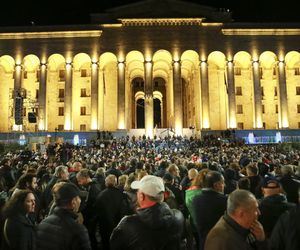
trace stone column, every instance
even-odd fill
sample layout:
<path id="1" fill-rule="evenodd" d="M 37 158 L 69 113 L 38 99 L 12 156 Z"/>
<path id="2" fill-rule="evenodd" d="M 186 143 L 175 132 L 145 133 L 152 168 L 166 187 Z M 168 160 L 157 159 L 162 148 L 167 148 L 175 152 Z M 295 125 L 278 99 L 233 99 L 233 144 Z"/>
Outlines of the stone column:
<path id="1" fill-rule="evenodd" d="M 145 61 L 144 65 L 145 79 L 144 87 L 145 95 L 144 105 L 145 119 L 145 133 L 147 137 L 153 138 L 154 118 L 153 96 L 153 85 L 152 83 L 153 65 L 152 61 Z"/>
<path id="2" fill-rule="evenodd" d="M 261 100 L 262 100 L 261 92 L 260 75 L 259 66 L 259 62 L 257 61 L 253 61 L 253 75 L 254 103 L 254 128 L 261 128 L 263 127 L 262 118 L 262 104 Z"/>
<path id="3" fill-rule="evenodd" d="M 283 128 L 289 128 L 288 113 L 287 95 L 286 82 L 285 67 L 285 63 L 282 61 L 280 61 L 278 65 L 278 69 L 279 81 L 278 80 L 279 97 L 280 117 L 280 127 Z"/>
<path id="4" fill-rule="evenodd" d="M 91 130 L 97 130 L 98 128 L 98 70 L 99 66 L 98 66 L 97 62 L 92 62 L 91 67 Z"/>
<path id="5" fill-rule="evenodd" d="M 125 126 L 125 63 L 123 62 L 118 62 L 118 129 L 123 129 L 127 128 Z"/>
<path id="6" fill-rule="evenodd" d="M 202 111 L 202 127 L 203 129 L 207 129 L 210 128 L 210 124 L 209 107 L 209 95 L 208 76 L 208 68 L 207 63 L 206 61 L 202 61 L 200 64 L 200 68 L 201 86 L 201 97 L 202 103 L 201 101 Z"/>
<path id="7" fill-rule="evenodd" d="M 64 128 L 66 130 L 72 130 L 73 126 L 72 121 L 72 64 L 70 63 L 66 63 L 66 66 L 65 71 L 66 69 L 65 78 L 65 89 L 64 108 L 64 119 L 65 117 Z"/>
<path id="8" fill-rule="evenodd" d="M 235 90 L 234 71 L 234 66 L 232 61 L 228 61 L 227 64 L 227 79 L 228 97 L 229 116 L 229 128 L 236 128 L 236 107 Z"/>
<path id="9" fill-rule="evenodd" d="M 38 129 L 42 131 L 47 130 L 46 107 L 46 93 L 47 73 L 47 68 L 46 64 L 41 64 L 40 67 L 40 71 L 39 88 L 39 92 L 38 101 L 39 105 L 38 114 Z"/>
<path id="10" fill-rule="evenodd" d="M 182 135 L 183 123 L 183 114 L 182 89 L 181 70 L 181 65 L 180 61 L 174 61 L 173 64 L 173 89 L 174 109 L 174 119 L 175 131 L 176 135 Z"/>
<path id="11" fill-rule="evenodd" d="M 15 66 L 14 79 L 14 90 L 16 91 L 20 91 L 22 86 L 22 66 L 20 64 L 16 64 Z"/>

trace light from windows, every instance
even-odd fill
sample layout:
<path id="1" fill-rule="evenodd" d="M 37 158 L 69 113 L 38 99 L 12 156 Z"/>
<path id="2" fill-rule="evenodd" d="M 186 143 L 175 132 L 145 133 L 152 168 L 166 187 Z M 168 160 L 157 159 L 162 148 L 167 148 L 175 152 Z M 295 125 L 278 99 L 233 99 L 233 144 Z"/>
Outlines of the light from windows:
<path id="1" fill-rule="evenodd" d="M 237 123 L 237 128 L 243 130 L 244 128 L 244 123 L 240 122 Z"/>
<path id="2" fill-rule="evenodd" d="M 87 95 L 86 88 L 81 88 L 81 95 L 79 96 L 83 97 L 87 97 Z"/>
<path id="3" fill-rule="evenodd" d="M 234 70 L 234 74 L 237 75 L 241 75 L 241 68 L 239 67 L 235 67 Z"/>
<path id="4" fill-rule="evenodd" d="M 87 77 L 88 76 L 87 73 L 87 69 L 81 69 L 80 73 L 81 71 L 81 77 Z"/>
<path id="5" fill-rule="evenodd" d="M 294 74 L 296 75 L 300 75 L 300 68 L 298 67 L 294 69 Z"/>
<path id="6" fill-rule="evenodd" d="M 300 87 L 298 85 L 296 88 L 296 95 L 300 95 Z"/>
<path id="7" fill-rule="evenodd" d="M 66 70 L 63 69 L 59 70 L 59 81 L 65 81 L 65 71 Z"/>
<path id="8" fill-rule="evenodd" d="M 64 107 L 59 107 L 58 110 L 58 116 L 64 116 Z"/>
<path id="9" fill-rule="evenodd" d="M 86 115 L 86 107 L 80 107 L 80 115 L 82 116 Z"/>
<path id="10" fill-rule="evenodd" d="M 57 130 L 59 131 L 63 131 L 64 129 L 64 125 L 60 124 L 57 126 Z"/>
<path id="11" fill-rule="evenodd" d="M 237 105 L 237 114 L 243 114 L 243 106 L 241 105 Z"/>
<path id="12" fill-rule="evenodd" d="M 236 86 L 236 95 L 238 96 L 242 96 L 242 87 L 238 86 L 237 88 Z"/>
<path id="13" fill-rule="evenodd" d="M 80 131 L 86 131 L 86 124 L 80 124 Z"/>
<path id="14" fill-rule="evenodd" d="M 278 114 L 278 104 L 276 104 L 275 107 L 275 113 Z"/>
<path id="15" fill-rule="evenodd" d="M 64 98 L 64 89 L 59 89 L 59 93 L 58 97 L 60 98 Z"/>

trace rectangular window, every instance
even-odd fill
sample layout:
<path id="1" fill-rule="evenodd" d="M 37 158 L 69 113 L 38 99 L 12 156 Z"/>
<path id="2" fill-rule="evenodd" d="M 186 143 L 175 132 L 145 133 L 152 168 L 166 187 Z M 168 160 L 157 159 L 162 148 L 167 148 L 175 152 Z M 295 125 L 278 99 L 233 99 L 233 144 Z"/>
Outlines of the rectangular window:
<path id="1" fill-rule="evenodd" d="M 40 70 L 37 70 L 36 73 L 36 82 L 39 82 L 40 80 Z"/>
<path id="2" fill-rule="evenodd" d="M 276 76 L 277 74 L 277 70 L 275 66 L 273 69 L 273 76 Z"/>
<path id="3" fill-rule="evenodd" d="M 36 89 L 35 98 L 38 99 L 39 97 L 39 89 Z"/>
<path id="4" fill-rule="evenodd" d="M 23 74 L 24 79 L 27 79 L 28 77 L 28 72 L 26 71 L 24 71 Z"/>
<path id="5" fill-rule="evenodd" d="M 87 69 L 81 69 L 81 77 L 87 77 Z"/>
<path id="6" fill-rule="evenodd" d="M 59 107 L 58 110 L 58 115 L 60 116 L 64 116 L 64 107 Z"/>
<path id="7" fill-rule="evenodd" d="M 58 97 L 60 98 L 64 98 L 64 89 L 59 89 L 59 93 Z"/>
<path id="8" fill-rule="evenodd" d="M 238 96 L 242 96 L 242 87 L 238 86 L 240 87 L 236 87 L 236 95 Z"/>
<path id="9" fill-rule="evenodd" d="M 262 105 L 262 112 L 264 115 L 265 111 L 265 107 L 266 106 Z"/>
<path id="10" fill-rule="evenodd" d="M 243 114 L 243 106 L 241 105 L 237 105 L 237 114 Z"/>
<path id="11" fill-rule="evenodd" d="M 298 122 L 298 127 L 300 130 L 300 122 Z"/>
<path id="12" fill-rule="evenodd" d="M 298 67 L 299 68 L 295 68 L 294 74 L 296 75 L 300 75 L 300 68 Z"/>
<path id="13" fill-rule="evenodd" d="M 80 131 L 86 131 L 86 124 L 80 124 Z"/>
<path id="14" fill-rule="evenodd" d="M 86 88 L 81 88 L 81 95 L 80 96 L 82 97 L 86 97 L 87 95 Z"/>
<path id="15" fill-rule="evenodd" d="M 264 97 L 264 87 L 261 87 L 261 96 Z"/>
<path id="16" fill-rule="evenodd" d="M 27 108 L 23 107 L 23 110 L 22 113 L 23 111 L 22 115 L 25 116 L 26 116 L 26 109 Z"/>
<path id="17" fill-rule="evenodd" d="M 275 85 L 274 90 L 274 96 L 276 97 L 278 95 L 277 88 Z"/>
<path id="18" fill-rule="evenodd" d="M 63 131 L 64 129 L 64 125 L 60 124 L 57 126 L 57 130 L 59 131 Z"/>
<path id="19" fill-rule="evenodd" d="M 237 128 L 242 130 L 243 128 L 244 130 L 244 124 L 242 122 L 238 122 L 237 124 Z"/>
<path id="20" fill-rule="evenodd" d="M 63 69 L 61 70 L 59 70 L 59 81 L 65 81 L 65 70 Z"/>
<path id="21" fill-rule="evenodd" d="M 260 66 L 259 71 L 260 79 L 263 79 L 263 70 Z"/>
<path id="22" fill-rule="evenodd" d="M 300 95 L 300 87 L 298 85 L 296 88 L 296 95 Z"/>
<path id="23" fill-rule="evenodd" d="M 267 123 L 263 122 L 263 128 L 266 129 L 266 124 Z"/>
<path id="24" fill-rule="evenodd" d="M 235 67 L 234 70 L 234 74 L 237 75 L 241 75 L 241 68 L 239 67 Z"/>
<path id="25" fill-rule="evenodd" d="M 298 103 L 297 108 L 297 113 L 300 113 L 300 105 Z"/>
<path id="26" fill-rule="evenodd" d="M 275 108 L 275 113 L 278 114 L 278 105 L 276 103 Z"/>
<path id="27" fill-rule="evenodd" d="M 82 116 L 86 115 L 86 107 L 80 107 L 80 115 Z"/>

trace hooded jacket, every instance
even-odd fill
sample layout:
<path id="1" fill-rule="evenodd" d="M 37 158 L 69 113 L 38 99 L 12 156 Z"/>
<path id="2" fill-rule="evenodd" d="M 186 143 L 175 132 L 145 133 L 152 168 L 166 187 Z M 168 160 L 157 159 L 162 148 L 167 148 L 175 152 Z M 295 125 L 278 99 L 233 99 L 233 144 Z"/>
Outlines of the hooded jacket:
<path id="1" fill-rule="evenodd" d="M 110 242 L 111 250 L 117 250 L 121 249 L 124 250 L 128 249 L 133 250 L 166 250 L 168 249 L 173 250 L 180 249 L 181 242 L 184 225 L 184 218 L 181 212 L 175 209 L 170 209 L 166 203 L 158 203 L 151 207 L 137 210 L 137 214 L 124 217 L 120 222 L 111 235 Z"/>

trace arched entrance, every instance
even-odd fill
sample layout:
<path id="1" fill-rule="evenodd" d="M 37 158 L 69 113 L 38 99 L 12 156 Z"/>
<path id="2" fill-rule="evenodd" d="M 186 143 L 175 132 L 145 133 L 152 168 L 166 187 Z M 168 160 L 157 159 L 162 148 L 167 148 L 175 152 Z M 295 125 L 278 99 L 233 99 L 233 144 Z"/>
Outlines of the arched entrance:
<path id="1" fill-rule="evenodd" d="M 141 98 L 136 101 L 136 128 L 145 128 L 145 118 L 144 103 L 144 99 Z"/>

